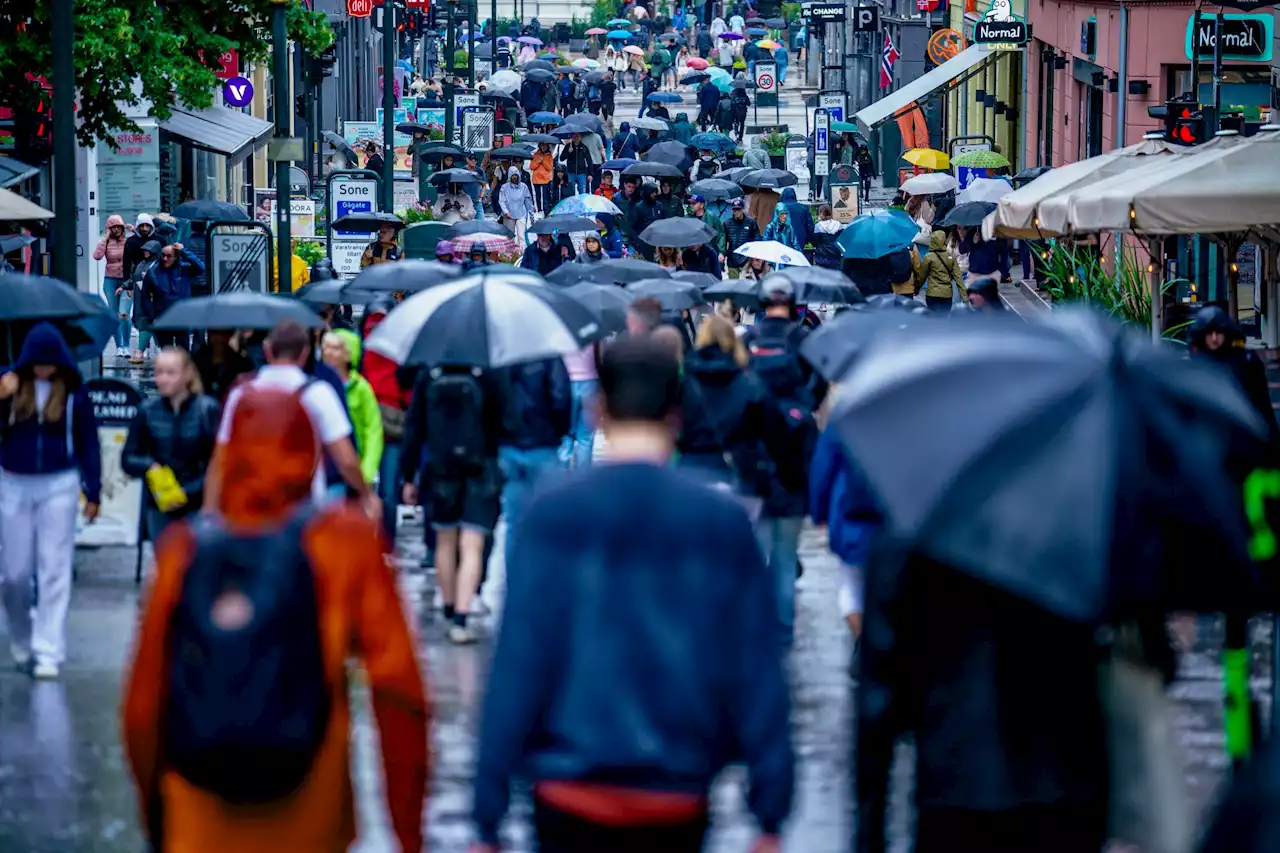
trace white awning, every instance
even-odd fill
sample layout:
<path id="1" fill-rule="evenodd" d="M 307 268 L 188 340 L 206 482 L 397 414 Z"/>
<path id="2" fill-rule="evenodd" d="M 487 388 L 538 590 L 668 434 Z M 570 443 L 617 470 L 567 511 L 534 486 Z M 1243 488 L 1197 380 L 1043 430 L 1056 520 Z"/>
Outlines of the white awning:
<path id="1" fill-rule="evenodd" d="M 897 90 L 857 112 L 854 117 L 865 133 L 869 133 L 873 128 L 892 118 L 898 111 L 948 85 L 958 78 L 965 77 L 970 70 L 981 63 L 996 56 L 995 52 L 985 52 L 975 45 L 969 47 L 951 59 Z"/>

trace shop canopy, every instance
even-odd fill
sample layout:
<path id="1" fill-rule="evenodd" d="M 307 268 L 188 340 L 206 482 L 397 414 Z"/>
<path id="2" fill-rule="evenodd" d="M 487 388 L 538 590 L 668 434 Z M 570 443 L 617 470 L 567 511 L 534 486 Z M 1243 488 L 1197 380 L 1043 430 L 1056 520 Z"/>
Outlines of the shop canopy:
<path id="1" fill-rule="evenodd" d="M 973 74 L 976 67 L 995 56 L 995 53 L 983 51 L 976 45 L 967 48 L 949 60 L 895 91 L 857 112 L 854 118 L 863 133 L 868 134 L 875 127 L 893 118 L 905 108 L 939 90 L 958 84 Z"/>
<path id="2" fill-rule="evenodd" d="M 199 111 L 179 104 L 173 108 L 171 117 L 160 122 L 161 129 L 192 146 L 226 156 L 231 164 L 237 162 L 248 156 L 257 148 L 264 144 L 275 128 L 271 123 L 223 106 L 214 106 Z"/>
<path id="3" fill-rule="evenodd" d="M 6 188 L 25 180 L 38 175 L 39 171 L 37 168 L 7 156 L 0 156 L 0 188 Z"/>
<path id="4" fill-rule="evenodd" d="M 0 189 L 0 221 L 39 221 L 53 218 L 53 213 L 8 190 Z"/>

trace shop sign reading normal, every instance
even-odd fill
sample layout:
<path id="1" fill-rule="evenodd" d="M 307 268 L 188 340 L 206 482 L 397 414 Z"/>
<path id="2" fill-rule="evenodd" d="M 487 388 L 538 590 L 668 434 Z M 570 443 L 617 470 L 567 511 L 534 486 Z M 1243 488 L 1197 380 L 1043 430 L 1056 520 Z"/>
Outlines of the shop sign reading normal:
<path id="1" fill-rule="evenodd" d="M 1011 11 L 1010 0 L 993 0 L 991 7 L 974 25 L 973 42 L 977 44 L 984 50 L 1021 50 L 1028 40 L 1029 34 L 1026 22 Z"/>

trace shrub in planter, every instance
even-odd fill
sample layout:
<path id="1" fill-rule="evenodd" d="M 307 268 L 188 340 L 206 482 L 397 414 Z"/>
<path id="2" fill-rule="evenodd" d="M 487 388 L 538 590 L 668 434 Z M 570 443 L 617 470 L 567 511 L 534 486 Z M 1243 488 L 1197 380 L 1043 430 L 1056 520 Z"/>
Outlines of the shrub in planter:
<path id="1" fill-rule="evenodd" d="M 468 69 L 468 52 L 462 49 L 456 49 L 453 60 L 453 69 L 456 71 Z"/>

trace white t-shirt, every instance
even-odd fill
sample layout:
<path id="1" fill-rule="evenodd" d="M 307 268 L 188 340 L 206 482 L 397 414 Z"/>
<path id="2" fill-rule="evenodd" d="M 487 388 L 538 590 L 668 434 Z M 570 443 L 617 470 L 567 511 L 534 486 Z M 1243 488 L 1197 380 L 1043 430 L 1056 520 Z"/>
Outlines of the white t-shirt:
<path id="1" fill-rule="evenodd" d="M 322 380 L 312 381 L 302 395 L 301 400 L 322 445 L 327 446 L 352 434 L 352 425 L 337 394 L 330 384 Z M 253 387 L 272 388 L 290 392 L 296 391 L 312 378 L 295 365 L 264 365 L 248 384 Z M 232 418 L 243 387 L 232 390 L 226 402 L 218 434 L 218 444 L 226 444 L 230 437 Z M 313 482 L 313 497 L 318 501 L 324 498 L 326 486 L 323 464 L 318 464 Z"/>

